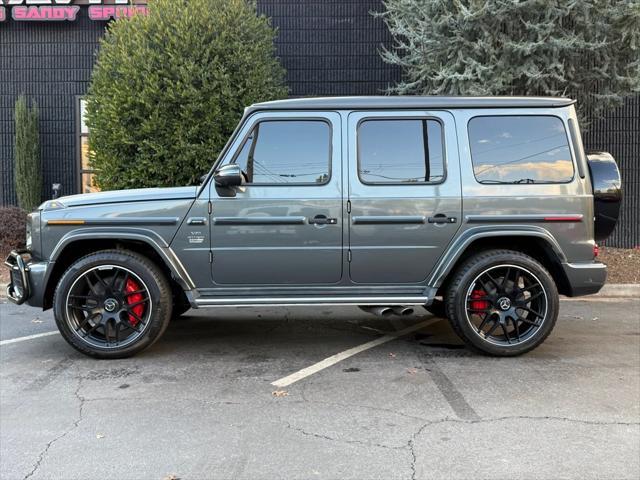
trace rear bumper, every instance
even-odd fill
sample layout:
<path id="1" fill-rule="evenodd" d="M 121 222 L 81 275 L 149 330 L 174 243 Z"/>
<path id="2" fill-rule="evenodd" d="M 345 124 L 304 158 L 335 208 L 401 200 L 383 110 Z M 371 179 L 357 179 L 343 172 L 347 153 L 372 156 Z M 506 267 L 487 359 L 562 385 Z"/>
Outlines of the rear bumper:
<path id="1" fill-rule="evenodd" d="M 6 259 L 5 264 L 10 270 L 10 281 L 6 292 L 8 300 L 19 305 L 26 303 L 32 306 L 42 307 L 43 303 L 44 283 L 48 262 L 33 262 L 28 251 L 12 251 Z"/>
<path id="2" fill-rule="evenodd" d="M 607 277 L 607 269 L 606 265 L 598 262 L 591 262 L 587 263 L 563 263 L 562 266 L 568 281 L 570 291 L 569 296 L 574 297 L 594 294 L 600 291 L 604 285 Z"/>

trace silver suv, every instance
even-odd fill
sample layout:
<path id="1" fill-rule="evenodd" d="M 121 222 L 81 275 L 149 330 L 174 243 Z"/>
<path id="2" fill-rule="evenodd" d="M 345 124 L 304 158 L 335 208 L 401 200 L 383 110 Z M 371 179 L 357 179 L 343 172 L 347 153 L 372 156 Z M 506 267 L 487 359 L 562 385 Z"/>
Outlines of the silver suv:
<path id="1" fill-rule="evenodd" d="M 597 240 L 606 238 L 616 224 L 621 197 L 619 171 L 609 153 L 584 154 L 572 99 L 563 98 L 363 97 L 297 99 L 256 104 L 246 109 L 239 125 L 201 186 L 116 191 L 70 196 L 47 202 L 29 216 L 28 250 L 12 253 L 6 262 L 13 272 L 7 295 L 12 301 L 53 310 L 62 336 L 77 350 L 98 358 L 121 358 L 137 353 L 159 339 L 172 317 L 192 308 L 249 305 L 356 305 L 376 314 L 402 314 L 419 305 L 448 318 L 457 334 L 474 350 L 490 355 L 514 356 L 535 348 L 550 334 L 559 313 L 559 294 L 574 296 L 596 293 L 606 281 L 606 266 L 596 261 Z"/>

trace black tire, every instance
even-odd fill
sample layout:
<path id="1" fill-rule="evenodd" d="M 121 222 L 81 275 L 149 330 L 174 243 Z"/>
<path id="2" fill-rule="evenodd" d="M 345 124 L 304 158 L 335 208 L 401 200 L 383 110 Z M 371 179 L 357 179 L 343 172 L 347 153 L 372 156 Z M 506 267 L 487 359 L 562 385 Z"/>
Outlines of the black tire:
<path id="1" fill-rule="evenodd" d="M 426 310 L 435 316 L 441 318 L 448 318 L 446 311 L 445 304 L 443 300 L 434 299 L 431 305 L 425 307 Z"/>
<path id="2" fill-rule="evenodd" d="M 521 355 L 539 346 L 554 329 L 559 309 L 559 298 L 556 285 L 551 275 L 537 260 L 521 252 L 508 250 L 489 250 L 476 254 L 465 261 L 454 273 L 445 295 L 446 307 L 450 323 L 458 336 L 474 351 L 487 355 L 504 357 Z"/>
<path id="3" fill-rule="evenodd" d="M 64 339 L 75 349 L 88 356 L 103 359 L 114 359 L 130 357 L 149 347 L 161 337 L 170 322 L 172 311 L 172 293 L 170 284 L 162 270 L 149 259 L 139 254 L 125 250 L 105 250 L 90 254 L 74 262 L 61 277 L 54 293 L 53 306 L 56 323 Z M 144 313 L 140 313 L 140 323 L 134 317 L 137 311 L 129 298 L 140 299 Z M 140 293 L 126 293 L 129 280 L 140 286 Z M 104 297 L 114 297 L 116 305 L 108 304 Z M 115 335 L 113 346 L 109 340 Z M 127 337 L 120 340 L 126 332 Z M 78 291 L 84 295 L 75 295 Z M 100 335 L 104 337 L 101 344 Z"/>

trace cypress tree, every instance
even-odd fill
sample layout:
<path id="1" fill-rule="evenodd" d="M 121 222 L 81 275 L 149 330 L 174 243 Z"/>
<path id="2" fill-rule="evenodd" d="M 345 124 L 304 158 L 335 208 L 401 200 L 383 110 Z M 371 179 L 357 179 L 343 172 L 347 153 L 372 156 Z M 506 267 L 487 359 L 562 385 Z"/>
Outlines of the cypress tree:
<path id="1" fill-rule="evenodd" d="M 14 177 L 18 201 L 18 205 L 24 210 L 32 211 L 39 205 L 42 199 L 42 179 L 40 155 L 39 126 L 39 112 L 35 100 L 30 105 L 24 95 L 20 95 L 17 100 L 15 106 L 15 160 Z"/>

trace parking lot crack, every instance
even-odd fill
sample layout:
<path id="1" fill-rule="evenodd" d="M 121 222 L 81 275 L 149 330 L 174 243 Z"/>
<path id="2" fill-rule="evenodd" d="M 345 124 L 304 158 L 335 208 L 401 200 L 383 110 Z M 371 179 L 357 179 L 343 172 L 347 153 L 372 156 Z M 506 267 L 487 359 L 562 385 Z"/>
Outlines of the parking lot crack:
<path id="1" fill-rule="evenodd" d="M 80 376 L 78 380 L 78 385 L 74 393 L 74 395 L 79 402 L 78 415 L 71 426 L 61 434 L 57 436 L 47 443 L 44 448 L 40 453 L 32 469 L 22 480 L 26 480 L 36 474 L 48 452 L 53 445 L 60 440 L 65 437 L 78 427 L 83 418 L 83 411 L 86 400 L 80 393 L 82 386 L 83 379 Z"/>
<path id="2" fill-rule="evenodd" d="M 322 434 L 307 431 L 301 428 L 293 426 L 289 421 L 284 421 L 286 427 L 303 435 L 334 442 L 356 445 L 370 447 L 375 447 L 390 450 L 402 450 L 406 448 L 405 446 L 393 446 L 372 442 L 368 442 L 356 440 L 341 439 Z"/>
<path id="3" fill-rule="evenodd" d="M 411 479 L 414 480 L 416 479 L 416 468 L 417 456 L 415 450 L 415 439 L 422 433 L 424 429 L 428 427 L 432 422 L 426 422 L 418 428 L 410 438 L 407 443 L 407 447 L 410 453 L 411 457 L 410 467 L 411 473 Z"/>

